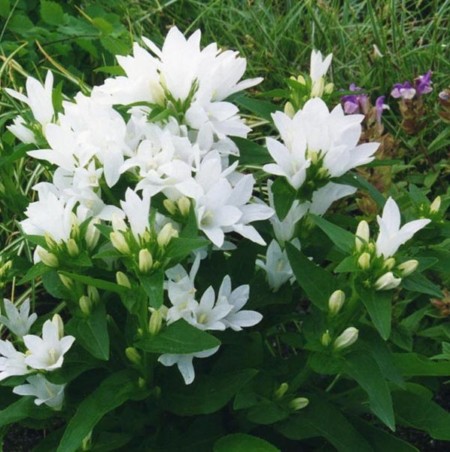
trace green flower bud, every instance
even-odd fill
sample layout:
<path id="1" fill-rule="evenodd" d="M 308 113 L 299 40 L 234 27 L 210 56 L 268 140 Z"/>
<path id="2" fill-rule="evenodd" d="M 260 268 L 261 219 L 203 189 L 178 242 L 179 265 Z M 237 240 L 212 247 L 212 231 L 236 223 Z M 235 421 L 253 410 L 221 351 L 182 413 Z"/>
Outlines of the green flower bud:
<path id="1" fill-rule="evenodd" d="M 173 215 L 177 212 L 177 207 L 173 200 L 167 199 L 166 198 L 163 202 L 163 204 L 165 208 L 169 213 Z"/>
<path id="2" fill-rule="evenodd" d="M 142 359 L 140 354 L 135 347 L 127 347 L 125 350 L 125 354 L 129 361 L 134 364 L 136 365 L 140 365 L 141 363 L 141 359 Z"/>
<path id="3" fill-rule="evenodd" d="M 332 293 L 332 294 L 329 299 L 328 304 L 330 314 L 334 316 L 335 315 L 340 311 L 345 301 L 345 293 L 341 290 L 337 290 Z"/>
<path id="4" fill-rule="evenodd" d="M 76 257 L 79 253 L 79 248 L 76 242 L 73 238 L 70 238 L 66 243 L 67 250 L 68 252 L 71 257 Z"/>
<path id="5" fill-rule="evenodd" d="M 153 265 L 153 259 L 152 255 L 148 249 L 141 249 L 139 253 L 138 261 L 139 263 L 139 271 L 142 273 L 148 273 L 151 269 Z"/>
<path id="6" fill-rule="evenodd" d="M 401 264 L 397 267 L 398 269 L 401 273 L 402 277 L 405 277 L 409 275 L 414 272 L 417 268 L 419 263 L 416 259 L 411 259 Z"/>
<path id="7" fill-rule="evenodd" d="M 441 197 L 439 196 L 437 196 L 433 201 L 430 206 L 430 212 L 432 213 L 436 213 L 440 210 L 441 204 Z"/>
<path id="8" fill-rule="evenodd" d="M 111 232 L 110 235 L 110 239 L 112 244 L 120 253 L 125 254 L 130 254 L 130 249 L 125 238 L 123 234 L 119 232 Z"/>
<path id="9" fill-rule="evenodd" d="M 295 110 L 291 102 L 287 102 L 284 107 L 284 113 L 291 118 L 293 118 L 295 115 Z"/>
<path id="10" fill-rule="evenodd" d="M 326 330 L 323 334 L 321 338 L 321 342 L 324 347 L 328 347 L 330 344 L 332 339 L 330 334 L 328 330 Z"/>
<path id="11" fill-rule="evenodd" d="M 120 271 L 119 270 L 116 274 L 116 278 L 117 284 L 124 287 L 131 288 L 131 284 L 129 279 L 126 274 Z"/>
<path id="12" fill-rule="evenodd" d="M 49 267 L 56 268 L 59 266 L 59 262 L 57 256 L 54 254 L 49 252 L 43 248 L 41 247 L 37 247 L 37 253 L 42 262 Z"/>
<path id="13" fill-rule="evenodd" d="M 179 198 L 177 202 L 178 208 L 180 212 L 183 216 L 187 216 L 189 213 L 191 201 L 190 203 L 190 199 L 184 196 L 180 198 Z"/>
<path id="14" fill-rule="evenodd" d="M 309 403 L 309 399 L 308 399 L 304 397 L 300 397 L 293 399 L 289 404 L 289 406 L 292 410 L 297 411 L 302 409 L 306 407 Z"/>
<path id="15" fill-rule="evenodd" d="M 367 221 L 363 220 L 359 222 L 356 232 L 355 244 L 357 252 L 358 251 L 360 251 L 364 245 L 368 243 L 370 238 L 370 230 Z"/>
<path id="16" fill-rule="evenodd" d="M 392 272 L 388 272 L 378 278 L 374 285 L 375 290 L 390 290 L 395 288 L 399 286 L 401 282 L 401 278 L 395 278 Z"/>
<path id="17" fill-rule="evenodd" d="M 89 250 L 90 250 L 94 249 L 97 244 L 100 237 L 100 232 L 96 225 L 100 224 L 100 220 L 96 218 L 92 220 L 91 220 L 87 228 L 85 238 L 86 244 Z"/>
<path id="18" fill-rule="evenodd" d="M 93 304 L 95 304 L 99 302 L 100 298 L 100 296 L 97 288 L 93 286 L 88 286 L 87 289 L 87 293 L 89 298 Z"/>
<path id="19" fill-rule="evenodd" d="M 371 257 L 369 253 L 367 252 L 363 252 L 359 257 L 357 262 L 359 267 L 363 270 L 366 270 L 370 268 L 370 263 Z"/>
<path id="20" fill-rule="evenodd" d="M 383 269 L 385 269 L 389 271 L 393 269 L 395 265 L 396 262 L 394 257 L 389 257 L 389 258 L 385 260 L 383 265 Z"/>
<path id="21" fill-rule="evenodd" d="M 335 339 L 333 346 L 335 350 L 341 350 L 350 346 L 354 343 L 355 343 L 358 338 L 359 330 L 353 327 L 348 327 L 342 334 Z"/>
<path id="22" fill-rule="evenodd" d="M 79 301 L 79 305 L 81 310 L 86 316 L 90 315 L 92 306 L 92 302 L 90 298 L 88 296 L 84 295 L 80 297 Z"/>
<path id="23" fill-rule="evenodd" d="M 74 284 L 72 279 L 62 274 L 58 274 L 59 278 L 64 286 L 69 290 L 72 290 Z"/>
<path id="24" fill-rule="evenodd" d="M 274 393 L 274 399 L 276 400 L 280 400 L 285 395 L 289 388 L 289 387 L 288 383 L 284 382 L 276 389 L 276 390 Z"/>
<path id="25" fill-rule="evenodd" d="M 56 326 L 58 333 L 59 338 L 61 339 L 64 335 L 64 325 L 62 319 L 59 314 L 54 314 L 51 321 Z"/>
<path id="26" fill-rule="evenodd" d="M 171 223 L 167 223 L 161 230 L 158 234 L 157 239 L 158 245 L 163 248 L 164 247 L 169 243 L 172 238 L 177 237 L 178 237 L 178 231 L 173 227 Z"/>

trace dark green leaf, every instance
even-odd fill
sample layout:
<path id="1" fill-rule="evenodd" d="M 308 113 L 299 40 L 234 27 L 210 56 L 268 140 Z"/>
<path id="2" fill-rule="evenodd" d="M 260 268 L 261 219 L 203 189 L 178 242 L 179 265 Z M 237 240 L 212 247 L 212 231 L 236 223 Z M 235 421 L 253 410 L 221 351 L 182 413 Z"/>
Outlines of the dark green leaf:
<path id="1" fill-rule="evenodd" d="M 59 25 L 63 23 L 64 15 L 63 9 L 62 9 L 61 5 L 53 1 L 41 0 L 41 4 L 40 13 L 42 20 L 46 23 L 50 25 Z"/>
<path id="2" fill-rule="evenodd" d="M 115 283 L 83 275 L 63 271 L 59 272 L 70 278 L 76 281 L 78 281 L 87 285 L 93 286 L 97 288 L 116 293 L 121 294 L 125 294 L 128 289 Z"/>
<path id="3" fill-rule="evenodd" d="M 389 338 L 391 331 L 392 303 L 392 296 L 390 291 L 379 291 L 369 290 L 359 286 L 358 293 L 362 302 L 366 308 L 375 327 L 378 331 L 383 339 L 386 340 Z"/>
<path id="4" fill-rule="evenodd" d="M 38 263 L 33 265 L 28 271 L 25 275 L 18 283 L 18 285 L 21 285 L 40 277 L 46 273 L 52 271 L 52 269 L 41 262 Z"/>
<path id="5" fill-rule="evenodd" d="M 351 253 L 355 245 L 355 235 L 317 215 L 310 215 L 316 225 L 321 229 L 340 250 L 347 254 Z"/>
<path id="6" fill-rule="evenodd" d="M 162 330 L 157 336 L 148 336 L 137 343 L 136 346 L 148 352 L 162 354 L 162 353 L 175 354 L 187 354 L 199 352 L 211 349 L 219 346 L 220 342 L 217 338 L 188 324 L 185 320 L 181 319 Z"/>
<path id="7" fill-rule="evenodd" d="M 234 98 L 234 102 L 240 107 L 244 108 L 260 117 L 265 119 L 271 122 L 272 120 L 271 114 L 278 110 L 279 107 L 269 102 L 259 100 L 245 96 L 241 94 Z"/>
<path id="8" fill-rule="evenodd" d="M 6 408 L 0 411 L 0 427 L 4 427 L 22 420 L 30 416 L 30 412 L 35 406 L 32 397 L 21 397 L 21 398 Z"/>
<path id="9" fill-rule="evenodd" d="M 254 142 L 244 138 L 237 137 L 233 137 L 233 141 L 235 142 L 238 147 L 240 151 L 239 162 L 242 165 L 263 165 L 272 161 L 272 159 L 267 149 L 264 147 Z"/>
<path id="10" fill-rule="evenodd" d="M 162 388 L 162 399 L 166 409 L 178 415 L 187 416 L 213 413 L 225 406 L 238 391 L 249 381 L 256 375 L 257 371 L 253 369 L 246 369 L 237 371 L 208 376 L 204 375 L 199 376 L 195 379 L 194 383 L 188 386 L 182 385 L 177 381 Z"/>
<path id="11" fill-rule="evenodd" d="M 296 198 L 296 192 L 294 188 L 290 186 L 285 178 L 280 177 L 275 180 L 276 181 L 272 184 L 271 189 L 273 194 L 276 213 L 280 220 L 284 219 L 288 213 L 291 207 L 293 202 Z"/>
<path id="12" fill-rule="evenodd" d="M 149 305 L 157 310 L 163 303 L 163 293 L 164 273 L 165 272 L 161 269 L 149 275 L 139 275 L 139 279 L 149 299 Z"/>
<path id="13" fill-rule="evenodd" d="M 424 356 L 414 353 L 398 353 L 394 354 L 396 363 L 402 374 L 407 377 L 414 376 L 450 376 L 450 361 L 434 361 Z"/>
<path id="14" fill-rule="evenodd" d="M 234 433 L 221 438 L 214 445 L 214 452 L 280 452 L 280 450 L 266 441 L 257 437 L 251 435 L 240 433 Z"/>
<path id="15" fill-rule="evenodd" d="M 346 256 L 348 257 L 344 258 L 334 270 L 335 273 L 342 273 L 359 271 L 360 269 L 358 266 L 354 256 Z"/>
<path id="16" fill-rule="evenodd" d="M 423 293 L 439 298 L 443 297 L 442 293 L 439 287 L 433 283 L 420 273 L 415 273 L 410 276 L 402 280 L 402 287 L 408 290 L 416 292 Z"/>
<path id="17" fill-rule="evenodd" d="M 345 356 L 345 372 L 357 381 L 360 386 L 366 391 L 369 397 L 370 407 L 373 413 L 387 426 L 395 432 L 395 422 L 391 396 L 389 388 L 377 363 L 371 356 L 364 351 L 355 351 Z"/>
<path id="18" fill-rule="evenodd" d="M 166 251 L 166 256 L 172 259 L 177 261 L 189 256 L 191 252 L 209 243 L 206 239 L 200 238 L 188 238 L 180 237 L 178 238 L 173 238 L 168 245 Z"/>
<path id="19" fill-rule="evenodd" d="M 104 305 L 99 304 L 90 314 L 86 319 L 74 319 L 75 324 L 77 341 L 93 356 L 101 360 L 107 361 L 109 358 L 109 346 L 110 344 L 106 316 L 106 311 Z"/>
<path id="20" fill-rule="evenodd" d="M 92 430 L 99 421 L 108 413 L 121 405 L 129 399 L 136 390 L 133 381 L 133 376 L 127 371 L 121 371 L 110 376 L 101 382 L 101 384 L 86 398 L 81 402 L 75 414 L 70 420 L 59 445 L 57 452 L 74 452 L 78 450 L 83 440 Z"/>
<path id="21" fill-rule="evenodd" d="M 415 428 L 426 432 L 434 439 L 446 441 L 450 441 L 450 414 L 434 402 L 414 393 L 405 391 L 393 392 L 395 411 L 398 417 L 398 421 L 407 426 Z"/>
<path id="22" fill-rule="evenodd" d="M 303 289 L 314 305 L 323 310 L 327 309 L 329 296 L 334 292 L 334 281 L 332 275 L 325 270 L 315 264 L 311 261 L 300 251 L 289 243 L 287 243 L 286 248 L 288 257 L 295 276 L 298 283 Z"/>
<path id="23" fill-rule="evenodd" d="M 277 429 L 286 437 L 295 440 L 301 440 L 307 438 L 320 436 L 326 438 L 339 452 L 373 452 L 372 448 L 366 440 L 353 426 L 343 414 L 333 405 L 325 400 L 325 398 L 313 395 L 308 397 L 310 401 L 309 405 L 287 421 L 280 424 Z"/>

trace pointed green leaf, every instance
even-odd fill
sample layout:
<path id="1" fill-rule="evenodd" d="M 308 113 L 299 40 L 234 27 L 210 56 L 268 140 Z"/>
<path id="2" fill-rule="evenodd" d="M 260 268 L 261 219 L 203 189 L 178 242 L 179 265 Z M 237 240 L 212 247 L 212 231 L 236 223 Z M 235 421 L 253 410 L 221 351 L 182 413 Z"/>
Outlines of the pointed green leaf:
<path id="1" fill-rule="evenodd" d="M 78 281 L 87 285 L 93 286 L 97 288 L 116 293 L 120 294 L 124 294 L 129 290 L 125 287 L 118 285 L 118 284 L 84 275 L 69 272 L 61 271 L 60 273 L 76 281 Z"/>
<path id="2" fill-rule="evenodd" d="M 429 295 L 439 298 L 444 297 L 439 287 L 426 278 L 425 276 L 419 273 L 415 273 L 410 276 L 402 280 L 402 287 L 408 290 L 415 292 L 423 293 Z"/>
<path id="3" fill-rule="evenodd" d="M 395 421 L 391 396 L 389 388 L 379 367 L 375 360 L 368 354 L 364 351 L 355 351 L 345 356 L 345 372 L 357 381 L 368 395 L 372 412 L 387 426 L 395 432 Z"/>
<path id="4" fill-rule="evenodd" d="M 0 411 L 0 427 L 4 427 L 22 420 L 30 416 L 30 411 L 35 407 L 34 402 L 32 397 L 21 397 L 21 398 L 4 409 Z"/>
<path id="5" fill-rule="evenodd" d="M 445 377 L 450 375 L 450 361 L 434 361 L 424 356 L 414 353 L 398 353 L 394 354 L 396 363 L 402 374 L 407 377 L 418 376 L 441 376 Z"/>
<path id="6" fill-rule="evenodd" d="M 208 245 L 209 242 L 205 239 L 201 238 L 188 238 L 180 237 L 178 238 L 173 238 L 167 247 L 166 252 L 167 257 L 178 261 L 190 255 L 191 252 L 195 250 L 204 246 Z"/>
<path id="7" fill-rule="evenodd" d="M 149 299 L 149 305 L 157 310 L 163 303 L 163 293 L 164 273 L 165 272 L 161 269 L 149 275 L 139 275 L 139 280 Z"/>
<path id="8" fill-rule="evenodd" d="M 315 264 L 311 261 L 300 251 L 289 243 L 287 243 L 286 247 L 288 258 L 295 276 L 298 283 L 303 289 L 314 305 L 323 310 L 327 309 L 329 296 L 334 292 L 334 283 L 333 276 L 328 272 Z"/>
<path id="9" fill-rule="evenodd" d="M 260 438 L 251 435 L 240 433 L 234 433 L 220 438 L 214 445 L 213 452 L 280 452 L 280 450 L 268 442 Z"/>
<path id="10" fill-rule="evenodd" d="M 211 349 L 220 346 L 220 341 L 213 336 L 188 324 L 185 320 L 181 319 L 162 330 L 157 336 L 148 336 L 138 342 L 136 346 L 148 352 L 161 354 L 165 353 L 174 354 L 186 354 L 199 352 Z"/>
<path id="11" fill-rule="evenodd" d="M 263 165 L 272 161 L 272 159 L 266 147 L 264 147 L 254 142 L 244 138 L 238 137 L 233 137 L 233 140 L 238 147 L 240 151 L 239 161 L 240 165 Z"/>
<path id="12" fill-rule="evenodd" d="M 280 220 L 284 219 L 288 213 L 291 207 L 293 202 L 296 198 L 296 192 L 294 188 L 290 186 L 285 178 L 280 177 L 275 180 L 276 181 L 272 184 L 271 189 L 273 194 L 276 213 Z"/>
<path id="13" fill-rule="evenodd" d="M 392 303 L 392 296 L 390 291 L 381 291 L 369 290 L 359 286 L 358 291 L 361 301 L 365 306 L 374 325 L 380 334 L 380 335 L 385 341 L 389 338 L 391 331 Z"/>
<path id="14" fill-rule="evenodd" d="M 355 245 L 355 235 L 336 225 L 330 222 L 319 216 L 315 215 L 310 215 L 316 225 L 321 229 L 340 250 L 347 254 L 351 253 Z"/>
<path id="15" fill-rule="evenodd" d="M 133 375 L 126 371 L 120 371 L 108 377 L 86 398 L 81 402 L 75 414 L 70 420 L 59 445 L 57 452 L 73 452 L 77 451 L 86 437 L 100 420 L 108 413 L 118 407 L 131 398 L 136 389 L 133 380 Z"/>

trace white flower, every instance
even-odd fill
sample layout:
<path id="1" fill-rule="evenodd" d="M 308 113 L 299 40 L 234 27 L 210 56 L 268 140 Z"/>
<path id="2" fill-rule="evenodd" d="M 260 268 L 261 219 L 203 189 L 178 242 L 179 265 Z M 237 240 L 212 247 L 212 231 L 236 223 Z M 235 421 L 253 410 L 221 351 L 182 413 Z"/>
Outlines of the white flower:
<path id="1" fill-rule="evenodd" d="M 12 125 L 7 126 L 8 130 L 21 141 L 26 144 L 32 144 L 30 143 L 36 144 L 36 138 L 33 132 L 26 125 L 24 118 L 22 116 L 18 116 L 14 118 Z"/>
<path id="2" fill-rule="evenodd" d="M 311 204 L 309 210 L 312 213 L 318 215 L 323 215 L 328 209 L 332 203 L 344 197 L 355 193 L 357 189 L 354 187 L 347 185 L 338 184 L 331 182 L 315 191 L 312 196 Z"/>
<path id="3" fill-rule="evenodd" d="M 27 77 L 26 86 L 27 96 L 14 90 L 7 88 L 4 89 L 8 94 L 29 106 L 35 119 L 43 126 L 45 126 L 52 121 L 54 114 L 54 110 L 52 101 L 53 79 L 53 75 L 49 70 L 46 76 L 45 83 L 41 84 L 38 80 L 32 77 Z"/>
<path id="4" fill-rule="evenodd" d="M 400 227 L 401 220 L 398 205 L 390 196 L 385 204 L 383 211 L 382 216 L 377 216 L 377 220 L 380 228 L 378 237 L 376 243 L 376 251 L 378 256 L 383 256 L 387 258 L 394 255 L 400 246 L 413 237 L 414 234 L 426 226 L 432 220 L 426 219 L 422 219 L 411 221 Z"/>
<path id="5" fill-rule="evenodd" d="M 176 364 L 186 384 L 191 384 L 194 380 L 195 376 L 195 372 L 193 364 L 193 358 L 203 358 L 210 357 L 218 351 L 219 347 L 216 347 L 211 349 L 195 353 L 189 354 L 164 354 L 159 357 L 158 360 L 163 365 L 168 367 Z"/>
<path id="6" fill-rule="evenodd" d="M 11 376 L 21 376 L 26 374 L 30 372 L 25 362 L 25 354 L 16 350 L 14 346 L 11 342 L 7 341 L 0 340 L 0 381 L 1 381 Z"/>
<path id="7" fill-rule="evenodd" d="M 341 350 L 345 348 L 347 348 L 356 342 L 358 338 L 359 332 L 359 330 L 354 327 L 347 327 L 349 328 L 345 329 L 341 335 L 336 338 L 333 345 L 336 350 Z"/>
<path id="8" fill-rule="evenodd" d="M 310 76 L 313 83 L 317 82 L 321 78 L 325 75 L 329 68 L 330 67 L 333 55 L 329 54 L 324 60 L 322 53 L 319 51 L 314 50 L 311 52 L 310 67 Z"/>
<path id="9" fill-rule="evenodd" d="M 258 266 L 266 271 L 267 281 L 274 292 L 278 291 L 280 287 L 290 279 L 293 278 L 293 272 L 287 256 L 286 250 L 282 250 L 280 246 L 276 240 L 272 240 L 267 249 L 265 264 L 262 260 L 257 259 L 256 263 Z M 300 245 L 298 239 L 294 239 L 291 243 L 299 249 Z"/>
<path id="10" fill-rule="evenodd" d="M 243 327 L 250 327 L 255 325 L 262 320 L 262 315 L 254 310 L 241 310 L 247 302 L 249 297 L 249 285 L 242 285 L 231 291 L 231 279 L 227 274 L 223 280 L 218 293 L 216 306 L 219 305 L 227 305 L 232 308 L 229 312 L 221 321 L 227 328 L 231 328 L 235 331 L 241 331 Z"/>
<path id="11" fill-rule="evenodd" d="M 43 375 L 39 374 L 28 377 L 27 380 L 28 384 L 16 386 L 13 390 L 13 393 L 24 396 L 34 396 L 35 398 L 34 403 L 38 406 L 44 404 L 55 410 L 59 410 L 62 408 L 65 385 L 54 384 L 47 381 Z"/>
<path id="12" fill-rule="evenodd" d="M 390 290 L 395 288 L 399 286 L 401 282 L 401 278 L 395 278 L 392 272 L 387 272 L 377 279 L 374 286 L 376 290 Z"/>
<path id="13" fill-rule="evenodd" d="M 21 338 L 28 333 L 31 326 L 37 318 L 37 314 L 35 313 L 29 315 L 30 307 L 30 301 L 28 298 L 24 300 L 19 310 L 9 299 L 4 299 L 4 305 L 6 317 L 4 316 L 0 316 L 0 322 L 4 324 L 12 333 Z"/>
<path id="14" fill-rule="evenodd" d="M 58 326 L 49 319 L 43 324 L 42 338 L 34 335 L 26 335 L 22 338 L 28 350 L 27 357 L 24 359 L 27 365 L 34 369 L 41 369 L 49 371 L 54 370 L 61 367 L 64 359 L 64 355 L 70 348 L 75 340 L 73 336 L 68 336 L 60 337 L 60 332 Z"/>
<path id="15" fill-rule="evenodd" d="M 128 188 L 125 194 L 125 201 L 121 201 L 121 206 L 127 217 L 132 232 L 136 240 L 143 236 L 144 232 L 149 229 L 150 201 L 150 196 L 144 192 L 142 200 L 131 188 Z"/>

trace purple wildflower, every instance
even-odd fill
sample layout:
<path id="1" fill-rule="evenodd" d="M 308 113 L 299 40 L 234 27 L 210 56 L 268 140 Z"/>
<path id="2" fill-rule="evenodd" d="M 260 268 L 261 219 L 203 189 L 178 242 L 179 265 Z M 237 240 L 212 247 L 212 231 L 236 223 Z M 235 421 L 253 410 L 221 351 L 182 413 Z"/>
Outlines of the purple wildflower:
<path id="1" fill-rule="evenodd" d="M 400 83 L 395 83 L 391 92 L 391 96 L 398 99 L 398 98 L 407 99 L 411 99 L 415 96 L 416 92 L 416 90 L 411 84 L 408 80 L 402 84 Z"/>
<path id="2" fill-rule="evenodd" d="M 431 83 L 432 85 L 431 77 L 432 73 L 430 69 L 426 74 L 420 76 L 415 79 L 415 86 L 418 97 L 424 94 L 430 93 L 432 90 Z"/>
<path id="3" fill-rule="evenodd" d="M 342 96 L 341 101 L 345 114 L 350 114 L 361 113 L 366 114 L 368 110 L 369 104 L 369 100 L 367 95 L 361 92 L 363 90 L 358 87 L 353 83 L 352 83 L 349 88 L 350 91 L 355 92 L 360 92 L 360 94 L 353 94 Z"/>
<path id="4" fill-rule="evenodd" d="M 381 124 L 381 117 L 384 109 L 389 109 L 389 106 L 385 104 L 384 103 L 385 96 L 381 96 L 377 98 L 375 102 L 376 114 L 376 119 L 378 124 Z"/>

